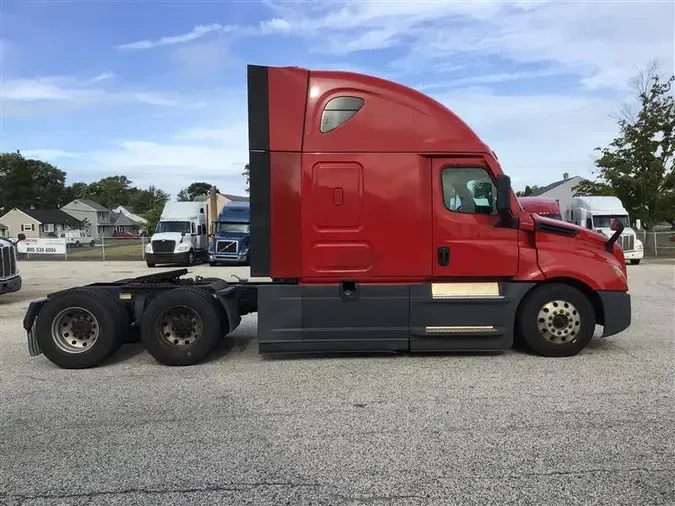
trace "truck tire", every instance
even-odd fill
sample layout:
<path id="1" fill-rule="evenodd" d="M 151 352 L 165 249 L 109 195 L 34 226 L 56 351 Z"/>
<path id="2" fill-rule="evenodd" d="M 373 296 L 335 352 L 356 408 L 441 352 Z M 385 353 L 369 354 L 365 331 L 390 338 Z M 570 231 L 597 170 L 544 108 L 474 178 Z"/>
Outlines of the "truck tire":
<path id="1" fill-rule="evenodd" d="M 640 263 L 640 259 L 631 259 L 630 262 L 631 265 L 638 265 Z"/>
<path id="2" fill-rule="evenodd" d="M 206 357 L 228 328 L 225 310 L 215 298 L 206 291 L 197 287 L 179 287 L 161 293 L 154 298 L 145 310 L 141 323 L 141 339 L 149 353 L 161 364 L 172 366 L 184 366 L 196 364 Z"/>
<path id="3" fill-rule="evenodd" d="M 187 259 L 185 263 L 185 266 L 191 266 L 193 265 L 195 260 L 194 252 L 195 251 L 191 250 L 188 252 L 188 256 Z"/>
<path id="4" fill-rule="evenodd" d="M 516 317 L 516 328 L 517 340 L 535 353 L 547 357 L 567 357 L 576 355 L 588 345 L 593 336 L 596 323 L 595 311 L 590 301 L 580 290 L 562 283 L 551 283 L 535 287 L 523 301 Z"/>
<path id="5" fill-rule="evenodd" d="M 146 262 L 147 266 L 147 267 L 152 268 L 154 268 L 156 264 L 153 262 Z"/>
<path id="6" fill-rule="evenodd" d="M 122 305 L 110 294 L 101 290 L 83 287 L 70 290 L 46 302 L 37 319 L 36 326 L 36 338 L 43 353 L 50 361 L 63 368 L 70 369 L 81 369 L 95 366 L 116 352 L 125 339 L 129 321 L 128 314 Z"/>

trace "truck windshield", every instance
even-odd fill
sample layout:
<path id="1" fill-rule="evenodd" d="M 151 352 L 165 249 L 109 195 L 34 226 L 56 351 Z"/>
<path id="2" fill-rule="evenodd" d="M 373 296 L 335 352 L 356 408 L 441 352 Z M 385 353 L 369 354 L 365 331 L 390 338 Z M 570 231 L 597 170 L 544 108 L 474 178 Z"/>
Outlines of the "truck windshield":
<path id="1" fill-rule="evenodd" d="M 594 215 L 592 219 L 593 219 L 593 224 L 595 228 L 610 228 L 612 219 L 618 219 L 622 223 L 624 227 L 629 227 L 629 221 L 627 215 Z"/>
<path id="2" fill-rule="evenodd" d="M 217 234 L 238 233 L 242 233 L 246 234 L 250 233 L 250 223 L 220 222 L 217 223 L 216 232 Z"/>
<path id="3" fill-rule="evenodd" d="M 190 222 L 186 221 L 160 221 L 157 225 L 155 232 L 158 233 L 174 232 L 177 233 L 190 233 Z"/>

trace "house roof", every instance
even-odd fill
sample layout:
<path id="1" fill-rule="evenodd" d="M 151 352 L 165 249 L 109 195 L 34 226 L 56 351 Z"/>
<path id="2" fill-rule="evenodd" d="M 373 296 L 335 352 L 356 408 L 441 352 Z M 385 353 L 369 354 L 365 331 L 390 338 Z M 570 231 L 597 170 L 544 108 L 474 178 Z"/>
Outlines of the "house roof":
<path id="1" fill-rule="evenodd" d="M 229 194 L 220 194 L 231 201 L 236 202 L 242 202 L 249 201 L 249 197 L 245 196 L 240 196 Z"/>
<path id="2" fill-rule="evenodd" d="M 94 209 L 98 212 L 109 212 L 111 211 L 107 208 L 96 202 L 92 200 L 86 199 L 75 199 L 82 203 Z"/>
<path id="3" fill-rule="evenodd" d="M 111 221 L 113 225 L 120 226 L 141 226 L 142 224 L 135 221 L 131 219 L 122 213 L 118 213 L 112 212 L 111 215 Z"/>
<path id="4" fill-rule="evenodd" d="M 22 208 L 19 210 L 42 224 L 59 224 L 79 227 L 82 222 L 65 212 L 59 209 Z"/>
<path id="5" fill-rule="evenodd" d="M 116 204 L 111 206 L 110 209 L 113 210 L 117 208 L 122 208 L 124 209 L 131 214 L 135 214 L 133 206 L 129 205 Z"/>
<path id="6" fill-rule="evenodd" d="M 578 176 L 574 176 L 566 179 L 562 179 L 543 187 L 539 188 L 532 192 L 530 196 L 540 196 L 553 189 L 565 183 L 569 182 L 573 180 L 583 179 Z"/>

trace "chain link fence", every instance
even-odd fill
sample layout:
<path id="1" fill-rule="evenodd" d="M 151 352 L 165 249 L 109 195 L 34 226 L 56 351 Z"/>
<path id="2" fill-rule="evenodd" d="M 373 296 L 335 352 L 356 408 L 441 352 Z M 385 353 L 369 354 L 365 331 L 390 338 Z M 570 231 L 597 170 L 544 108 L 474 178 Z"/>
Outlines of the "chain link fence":
<path id="1" fill-rule="evenodd" d="M 638 239 L 642 241 L 644 250 L 644 256 L 647 258 L 675 258 L 675 230 L 661 231 L 653 231 L 637 230 L 636 232 Z"/>
<path id="2" fill-rule="evenodd" d="M 22 260 L 60 260 L 115 261 L 141 261 L 145 259 L 145 248 L 151 238 L 144 236 L 138 237 L 102 237 L 81 242 L 74 242 L 66 243 L 66 239 L 58 238 L 52 238 L 28 239 L 25 244 L 17 246 L 17 257 Z"/>

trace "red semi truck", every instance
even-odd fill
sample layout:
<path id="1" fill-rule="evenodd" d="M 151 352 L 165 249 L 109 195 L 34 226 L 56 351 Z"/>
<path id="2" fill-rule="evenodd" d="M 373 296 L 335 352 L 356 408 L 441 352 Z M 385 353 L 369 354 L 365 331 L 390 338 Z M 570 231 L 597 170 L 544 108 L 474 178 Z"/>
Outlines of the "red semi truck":
<path id="1" fill-rule="evenodd" d="M 519 201 L 523 210 L 529 213 L 535 213 L 541 216 L 562 221 L 562 217 L 558 202 L 557 200 L 549 198 L 532 196 L 526 196 L 524 197 L 519 197 Z"/>
<path id="2" fill-rule="evenodd" d="M 390 81 L 357 73 L 249 65 L 247 71 L 250 168 L 251 275 L 269 281 L 186 277 L 187 269 L 72 288 L 30 303 L 24 319 L 31 356 L 43 354 L 57 365 L 68 368 L 92 367 L 107 358 L 136 330 L 149 353 L 163 365 L 192 365 L 204 358 L 218 341 L 239 326 L 242 315 L 257 312 L 258 352 L 417 352 L 506 350 L 516 342 L 543 356 L 572 356 L 591 341 L 596 324 L 603 325 L 603 337 L 619 333 L 631 324 L 631 304 L 622 249 L 616 244 L 621 224 L 610 239 L 590 230 L 523 211 L 492 150 L 453 112 L 422 93 Z"/>

